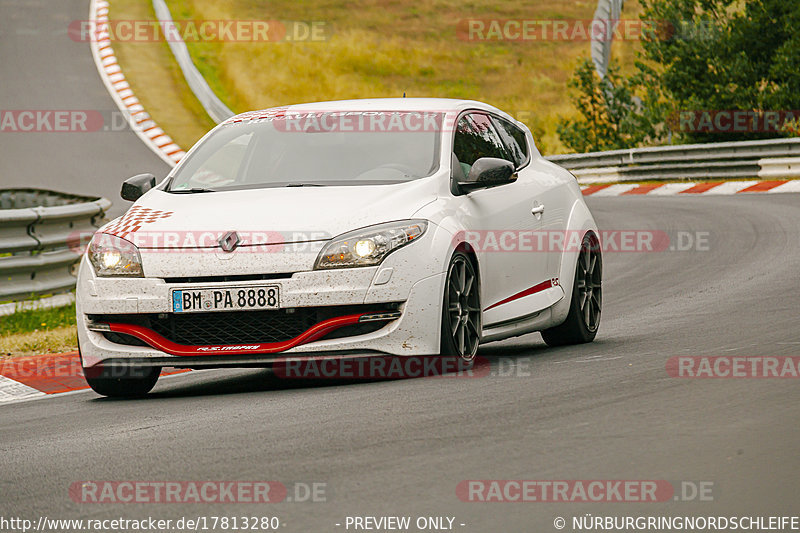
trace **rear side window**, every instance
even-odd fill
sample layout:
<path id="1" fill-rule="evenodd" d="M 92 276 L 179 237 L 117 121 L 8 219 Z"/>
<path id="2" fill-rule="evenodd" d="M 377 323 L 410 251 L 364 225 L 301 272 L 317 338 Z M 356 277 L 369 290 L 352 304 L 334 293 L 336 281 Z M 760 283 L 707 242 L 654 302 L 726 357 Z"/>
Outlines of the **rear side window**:
<path id="1" fill-rule="evenodd" d="M 503 143 L 487 115 L 476 113 L 461 117 L 458 123 L 454 141 L 454 153 L 463 170 L 464 176 L 468 175 L 470 169 L 477 159 L 484 157 L 492 157 L 513 161 L 507 152 Z"/>
<path id="2" fill-rule="evenodd" d="M 526 162 L 529 156 L 527 140 L 524 131 L 515 125 L 508 121 L 497 117 L 492 117 L 498 131 L 508 151 L 512 155 L 513 161 L 518 168 Z"/>

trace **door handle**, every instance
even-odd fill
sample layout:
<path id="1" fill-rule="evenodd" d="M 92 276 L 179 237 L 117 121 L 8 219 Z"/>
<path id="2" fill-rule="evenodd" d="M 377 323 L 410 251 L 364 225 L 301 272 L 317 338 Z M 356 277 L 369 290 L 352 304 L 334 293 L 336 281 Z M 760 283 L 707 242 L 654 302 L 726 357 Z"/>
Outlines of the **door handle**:
<path id="1" fill-rule="evenodd" d="M 539 215 L 543 214 L 545 207 L 544 205 L 534 205 L 532 209 L 531 210 L 531 214 L 535 215 Z"/>

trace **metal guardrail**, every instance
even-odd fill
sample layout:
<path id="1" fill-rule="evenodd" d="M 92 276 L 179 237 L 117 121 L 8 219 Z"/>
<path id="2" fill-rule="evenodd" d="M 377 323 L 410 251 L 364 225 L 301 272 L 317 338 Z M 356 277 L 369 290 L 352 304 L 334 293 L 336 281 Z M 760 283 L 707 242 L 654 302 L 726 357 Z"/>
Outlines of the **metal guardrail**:
<path id="1" fill-rule="evenodd" d="M 547 159 L 572 171 L 581 182 L 587 183 L 605 181 L 632 181 L 654 179 L 718 179 L 741 178 L 789 178 L 800 177 L 800 138 L 785 138 L 753 141 L 676 145 L 587 153 L 548 156 Z"/>
<path id="2" fill-rule="evenodd" d="M 0 301 L 27 299 L 70 290 L 75 286 L 74 266 L 80 259 L 90 237 L 100 225 L 105 213 L 112 205 L 108 199 L 73 195 L 38 189 L 0 189 Z"/>
<path id="3" fill-rule="evenodd" d="M 187 83 L 204 108 L 207 113 L 216 123 L 221 123 L 235 114 L 217 97 L 192 61 L 185 42 L 179 38 L 166 39 L 169 46 L 182 72 Z M 169 10 L 164 0 L 153 0 L 152 4 L 156 15 L 163 28 L 174 24 Z M 181 32 L 173 32 L 179 35 Z"/>

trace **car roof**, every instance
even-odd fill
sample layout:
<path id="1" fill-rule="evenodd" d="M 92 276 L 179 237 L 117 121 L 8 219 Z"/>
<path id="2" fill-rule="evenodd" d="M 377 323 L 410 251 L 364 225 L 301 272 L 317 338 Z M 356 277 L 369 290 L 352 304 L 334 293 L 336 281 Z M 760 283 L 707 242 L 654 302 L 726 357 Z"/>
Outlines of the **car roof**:
<path id="1" fill-rule="evenodd" d="M 436 112 L 450 114 L 456 114 L 468 109 L 480 109 L 495 113 L 516 122 L 510 115 L 488 104 L 473 100 L 441 98 L 407 98 L 382 98 L 329 101 L 289 105 L 242 113 L 226 120 L 226 122 L 237 122 L 275 113 L 290 111 L 299 112 L 377 111 L 403 111 Z"/>

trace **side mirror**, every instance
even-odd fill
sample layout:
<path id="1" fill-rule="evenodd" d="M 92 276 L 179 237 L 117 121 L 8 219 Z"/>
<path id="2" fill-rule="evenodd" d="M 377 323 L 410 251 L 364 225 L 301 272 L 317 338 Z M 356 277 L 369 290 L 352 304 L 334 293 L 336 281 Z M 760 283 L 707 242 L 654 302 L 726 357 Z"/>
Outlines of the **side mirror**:
<path id="1" fill-rule="evenodd" d="M 154 175 L 149 173 L 134 176 L 124 181 L 121 190 L 121 196 L 124 200 L 135 201 L 148 191 L 156 186 L 156 179 Z"/>
<path id="2" fill-rule="evenodd" d="M 459 187 L 466 191 L 497 186 L 513 182 L 517 178 L 513 178 L 515 171 L 515 165 L 509 161 L 503 159 L 488 157 L 478 158 L 472 166 L 465 180 L 458 181 Z"/>

